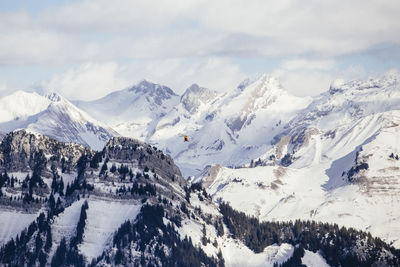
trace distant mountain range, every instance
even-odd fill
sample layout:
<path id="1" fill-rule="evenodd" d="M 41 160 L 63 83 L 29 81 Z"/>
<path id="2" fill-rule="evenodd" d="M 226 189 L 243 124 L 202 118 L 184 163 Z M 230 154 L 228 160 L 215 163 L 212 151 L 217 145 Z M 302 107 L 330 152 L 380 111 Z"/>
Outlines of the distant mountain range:
<path id="1" fill-rule="evenodd" d="M 101 149 L 110 138 L 119 135 L 115 131 L 96 120 L 64 98 L 54 93 L 42 96 L 35 93 L 27 93 L 22 91 L 18 91 L 13 94 L 0 99 L 0 131 L 9 132 L 18 129 L 26 129 L 33 132 L 44 134 L 64 142 L 72 142 L 85 145 L 94 149 Z"/>
<path id="2" fill-rule="evenodd" d="M 95 101 L 69 101 L 55 94 L 41 96 L 35 93 L 17 92 L 0 100 L 0 139 L 12 130 L 25 129 L 29 132 L 42 134 L 63 142 L 74 142 L 95 150 L 101 150 L 111 138 L 123 136 L 134 138 L 153 146 L 170 155 L 189 184 L 200 182 L 216 203 L 229 202 L 234 208 L 256 217 L 261 221 L 316 220 L 359 229 L 378 237 L 400 249 L 400 212 L 398 208 L 400 201 L 400 74 L 392 72 L 377 78 L 344 82 L 336 82 L 323 94 L 313 97 L 299 97 L 289 94 L 273 76 L 265 75 L 243 81 L 238 87 L 221 94 L 193 83 L 180 97 L 170 88 L 144 80 L 130 88 L 115 92 Z M 184 142 L 184 136 L 188 136 L 190 142 Z"/>

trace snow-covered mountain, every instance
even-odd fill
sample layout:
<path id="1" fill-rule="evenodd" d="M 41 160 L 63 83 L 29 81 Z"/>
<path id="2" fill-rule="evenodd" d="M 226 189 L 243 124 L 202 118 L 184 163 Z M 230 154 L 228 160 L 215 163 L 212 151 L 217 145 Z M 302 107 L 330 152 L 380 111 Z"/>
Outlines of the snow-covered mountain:
<path id="1" fill-rule="evenodd" d="M 382 241 L 366 233 L 350 229 L 340 228 L 336 225 L 306 221 L 261 223 L 256 219 L 234 210 L 227 204 L 215 204 L 199 184 L 190 184 L 184 179 L 171 157 L 155 147 L 136 140 L 122 137 L 113 137 L 99 153 L 80 145 L 60 143 L 48 137 L 20 130 L 7 134 L 0 146 L 0 264 L 18 266 L 151 266 L 273 266 L 277 264 L 317 266 L 342 265 L 398 265 L 400 261 L 400 252 Z"/>
<path id="2" fill-rule="evenodd" d="M 329 91 L 315 98 L 311 104 L 293 117 L 271 141 L 271 147 L 259 159 L 255 158 L 246 168 L 232 169 L 216 165 L 208 167 L 198 179 L 202 180 L 209 193 L 216 199 L 228 201 L 236 208 L 256 216 L 261 220 L 269 220 L 309 219 L 327 222 L 335 222 L 341 225 L 362 229 L 382 238 L 398 248 L 400 247 L 399 209 L 400 199 L 400 162 L 397 157 L 400 151 L 400 76 L 396 74 L 388 74 L 380 78 L 332 85 Z"/>
<path id="3" fill-rule="evenodd" d="M 180 98 L 167 87 L 143 81 L 134 87 L 113 93 L 101 99 L 90 102 L 75 102 L 75 104 L 96 118 L 105 121 L 121 134 L 154 144 L 171 154 L 186 176 L 196 173 L 206 165 L 218 162 L 227 165 L 242 165 L 259 156 L 265 152 L 269 146 L 268 140 L 281 131 L 283 124 L 293 118 L 297 111 L 304 109 L 311 101 L 310 97 L 301 98 L 293 96 L 284 90 L 277 80 L 268 75 L 262 75 L 255 79 L 245 81 L 232 91 L 222 94 L 195 84 L 189 87 Z M 190 140 L 187 144 L 183 141 L 184 134 L 188 136 Z"/>
<path id="4" fill-rule="evenodd" d="M 108 140 L 113 136 L 119 135 L 114 130 L 102 123 L 94 119 L 85 112 L 79 109 L 74 105 L 63 97 L 53 93 L 42 96 L 36 93 L 30 93 L 18 91 L 13 94 L 0 99 L 0 130 L 4 132 L 9 132 L 18 129 L 25 129 L 37 133 L 41 133 L 54 138 L 59 141 L 79 143 L 95 149 L 101 149 Z"/>
<path id="5" fill-rule="evenodd" d="M 329 229 L 323 239 L 326 244 L 347 240 L 346 232 L 357 238 L 356 244 L 344 248 L 335 243 L 336 254 L 345 266 L 363 259 L 362 264 L 369 264 L 398 265 L 396 249 L 385 247 L 379 259 L 369 255 L 375 250 L 363 246 L 375 245 L 367 231 L 400 249 L 399 208 L 400 196 L 400 74 L 389 73 L 378 78 L 345 82 L 334 82 L 327 92 L 315 97 L 298 97 L 291 95 L 270 75 L 263 75 L 243 81 L 237 88 L 222 94 L 193 83 L 180 97 L 168 87 L 144 81 L 130 88 L 116 92 L 96 101 L 71 103 L 56 94 L 44 96 L 19 92 L 0 100 L 0 131 L 5 132 L 20 128 L 49 135 L 59 140 L 72 141 L 100 150 L 109 138 L 119 132 L 125 136 L 138 138 L 140 141 L 120 137 L 112 139 L 100 153 L 86 150 L 87 157 L 84 161 L 90 168 L 79 181 L 79 186 L 94 186 L 95 190 L 78 188 L 79 194 L 90 194 L 85 237 L 77 247 L 68 251 L 101 265 L 121 263 L 165 261 L 179 255 L 179 248 L 170 249 L 172 243 L 149 247 L 131 240 L 132 236 L 152 242 L 137 227 L 147 223 L 142 203 L 163 203 L 163 224 L 158 224 L 159 231 L 178 244 L 177 233 L 183 243 L 186 235 L 201 249 L 192 254 L 206 265 L 213 265 L 211 257 L 220 260 L 223 256 L 225 265 L 244 265 L 252 257 L 251 265 L 268 266 L 298 257 L 306 238 L 295 238 L 299 229 L 313 229 L 314 225 L 303 224 L 306 220 L 339 224 Z M 39 150 L 26 150 L 27 139 L 21 138 L 20 143 L 15 141 L 11 147 L 18 148 L 14 154 L 0 157 L 0 165 L 10 161 L 21 163 L 11 170 L 8 165 L 2 169 L 15 176 L 16 189 L 11 186 L 11 179 L 6 183 L 0 208 L 7 228 L 0 229 L 0 238 L 4 243 L 18 233 L 51 204 L 38 205 L 34 212 L 14 212 L 26 204 L 22 198 L 30 187 L 22 183 L 27 174 L 32 176 Z M 47 264 L 62 244 L 62 236 L 68 237 L 65 244 L 70 244 L 76 230 L 85 202 L 81 199 L 60 198 L 62 210 L 54 219 L 51 226 L 55 246 L 48 251 Z M 63 157 L 65 172 L 60 176 L 71 185 L 79 173 L 78 150 L 73 158 L 44 149 L 46 160 L 60 161 L 47 164 L 43 176 L 44 187 L 34 193 L 35 197 L 49 198 L 53 165 L 62 169 Z M 312 243 L 304 243 L 304 254 L 300 260 L 319 266 L 325 264 L 338 265 L 335 257 L 328 257 L 332 251 L 313 247 Z M 256 217 L 260 222 L 247 223 L 247 217 L 227 209 L 225 201 L 234 208 Z M 269 232 L 262 235 L 264 226 L 270 229 L 294 228 L 288 237 L 285 230 L 275 232 L 283 241 Z M 135 222 L 131 232 L 121 226 L 126 219 Z M 141 197 L 131 192 L 135 180 L 139 183 L 137 190 L 145 192 Z M 302 219 L 295 225 L 274 224 L 274 221 L 290 221 Z M 352 227 L 365 232 L 355 234 L 350 230 L 339 230 L 341 226 Z M 139 188 L 149 183 L 162 193 L 155 197 L 150 186 Z M 95 220 L 97 214 L 103 214 L 104 221 Z M 220 237 L 221 219 L 225 233 Z M 181 177 L 197 174 L 188 181 Z M 170 232 L 169 222 L 177 232 Z M 5 135 L 6 144 L 13 138 Z M 189 136 L 189 142 L 184 142 L 183 136 Z M 5 204 L 11 196 L 12 205 Z M 113 130 L 98 121 L 106 122 Z M 106 206 L 112 207 L 115 212 L 107 210 Z M 10 151 L 10 146 L 6 146 L 3 151 Z M 196 182 L 202 182 L 203 191 Z M 317 231 L 328 229 L 321 226 Z"/>
<path id="6" fill-rule="evenodd" d="M 98 100 L 88 102 L 80 101 L 75 101 L 74 104 L 78 107 L 84 110 L 90 114 L 95 118 L 106 123 L 123 136 L 127 136 L 143 140 L 154 133 L 156 125 L 159 119 L 169 112 L 179 101 L 179 97 L 168 87 L 156 84 L 144 80 L 134 86 L 120 91 L 114 92 Z"/>
<path id="7" fill-rule="evenodd" d="M 146 140 L 169 151 L 183 171 L 188 174 L 194 173 L 194 169 L 202 169 L 205 165 L 213 163 L 220 163 L 226 166 L 241 165 L 264 153 L 269 145 L 268 140 L 280 131 L 283 123 L 294 117 L 297 111 L 303 109 L 310 103 L 311 99 L 292 96 L 283 89 L 277 80 L 268 75 L 262 75 L 257 79 L 243 83 L 232 91 L 219 95 L 209 90 L 200 97 L 198 91 L 192 90 L 193 86 L 188 89 L 182 97 L 179 105 L 163 118 L 159 122 L 155 133 Z M 198 103 L 195 111 L 187 108 L 187 94 L 193 95 L 191 99 L 197 99 Z M 179 134 L 188 135 L 191 140 L 189 143 L 183 143 Z M 202 92 L 207 91 L 203 88 Z"/>
<path id="8" fill-rule="evenodd" d="M 220 163 L 226 166 L 239 166 L 264 153 L 269 145 L 268 140 L 282 129 L 283 122 L 288 121 L 295 116 L 296 112 L 306 107 L 310 102 L 311 98 L 301 98 L 290 95 L 282 88 L 277 80 L 268 75 L 262 75 L 257 79 L 243 83 L 239 87 L 228 93 L 221 95 L 202 110 L 198 115 L 197 126 L 192 129 L 185 129 L 186 133 L 192 137 L 192 142 L 185 147 L 174 145 L 175 151 L 171 150 L 178 165 L 182 167 L 197 163 L 197 168 L 212 163 Z M 168 140 L 162 144 L 160 136 L 153 135 L 148 141 L 166 146 L 174 140 Z"/>

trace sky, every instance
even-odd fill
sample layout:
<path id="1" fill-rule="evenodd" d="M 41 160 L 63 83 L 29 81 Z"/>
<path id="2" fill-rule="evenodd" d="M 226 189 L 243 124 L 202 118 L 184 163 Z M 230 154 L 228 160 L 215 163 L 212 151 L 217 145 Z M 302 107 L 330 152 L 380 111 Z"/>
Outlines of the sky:
<path id="1" fill-rule="evenodd" d="M 0 5 L 0 97 L 18 90 L 45 92 L 56 92 L 72 100 L 94 100 L 113 91 L 124 89 L 144 79 L 170 86 L 178 95 L 193 83 L 221 92 L 232 90 L 245 78 L 264 73 L 274 75 L 288 92 L 298 96 L 315 95 L 328 90 L 331 83 L 337 79 L 361 79 L 400 69 L 400 0 L 355 0 L 349 1 L 333 0 L 282 0 L 278 1 L 262 0 L 172 0 L 166 1 L 110 0 L 24 0 L 1 0 Z"/>

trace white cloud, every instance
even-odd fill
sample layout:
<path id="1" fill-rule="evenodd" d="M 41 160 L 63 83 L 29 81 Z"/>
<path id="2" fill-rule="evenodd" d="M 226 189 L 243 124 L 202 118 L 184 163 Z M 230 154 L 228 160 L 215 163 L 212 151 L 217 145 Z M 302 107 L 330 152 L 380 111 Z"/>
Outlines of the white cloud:
<path id="1" fill-rule="evenodd" d="M 10 94 L 11 93 L 16 90 L 16 88 L 9 84 L 5 82 L 0 80 L 0 97 L 2 97 Z"/>
<path id="2" fill-rule="evenodd" d="M 55 75 L 51 78 L 40 82 L 39 89 L 49 92 L 55 91 L 69 99 L 94 100 L 114 91 L 123 89 L 143 79 L 147 79 L 153 82 L 163 84 L 168 86 L 179 94 L 183 93 L 185 89 L 195 82 L 203 86 L 219 91 L 226 91 L 237 86 L 237 85 L 245 76 L 240 72 L 239 67 L 228 60 L 223 58 L 209 58 L 200 60 L 176 59 L 135 61 L 122 65 L 113 62 L 103 63 L 86 63 L 60 74 Z"/>
<path id="3" fill-rule="evenodd" d="M 142 65 L 129 66 L 133 69 L 138 69 L 135 72 L 138 77 L 144 77 L 156 82 L 165 84 L 171 87 L 175 92 L 179 94 L 183 93 L 185 89 L 194 83 L 198 83 L 200 85 L 220 92 L 224 92 L 236 87 L 241 80 L 246 76 L 240 71 L 239 67 L 226 58 L 210 57 L 212 58 L 196 59 L 171 59 L 155 61 Z"/>
<path id="4" fill-rule="evenodd" d="M 336 64 L 334 60 L 315 60 L 299 59 L 295 59 L 293 60 L 289 60 L 282 63 L 281 68 L 282 68 L 289 71 L 294 70 L 331 70 L 335 68 Z"/>
<path id="5" fill-rule="evenodd" d="M 306 0 L 302 1 L 288 0 L 276 1 L 254 0 L 223 0 L 215 1 L 193 0 L 173 0 L 169 1 L 153 0 L 144 1 L 116 0 L 111 3 L 107 0 L 81 0 L 42 10 L 33 15 L 27 11 L 10 13 L 0 12 L 0 64 L 19 66 L 29 64 L 50 69 L 53 65 L 59 69 L 72 69 L 67 73 L 56 75 L 44 82 L 45 86 L 58 87 L 69 98 L 90 98 L 92 86 L 96 86 L 100 95 L 114 89 L 119 89 L 131 82 L 146 78 L 169 85 L 178 91 L 194 82 L 219 90 L 236 85 L 246 71 L 239 65 L 232 63 L 234 59 L 252 57 L 287 61 L 277 67 L 274 73 L 290 88 L 300 94 L 314 93 L 324 90 L 332 79 L 350 70 L 340 71 L 336 63 L 338 59 L 357 53 L 370 53 L 377 57 L 370 49 L 381 44 L 388 44 L 400 48 L 400 21 L 398 17 L 400 10 L 400 0 L 345 1 L 331 0 L 322 1 Z M 252 70 L 263 72 L 262 66 L 254 66 Z M 74 93 L 78 87 L 80 92 Z"/>
<path id="6" fill-rule="evenodd" d="M 278 68 L 273 71 L 273 75 L 279 79 L 286 90 L 295 95 L 301 96 L 316 95 L 328 90 L 331 83 L 338 79 L 347 80 L 364 78 L 369 74 L 362 66 L 351 66 L 345 69 L 340 69 L 334 60 L 319 60 L 297 59 L 283 62 Z"/>
<path id="7" fill-rule="evenodd" d="M 7 91 L 8 87 L 6 84 L 7 83 L 1 82 L 0 83 L 0 96 L 3 96 L 8 90 Z"/>
<path id="8" fill-rule="evenodd" d="M 154 0 L 144 1 L 116 0 L 111 4 L 106 0 L 91 1 L 84 0 L 45 10 L 35 16 L 23 12 L 3 14 L 0 19 L 1 47 L 0 62 L 14 63 L 33 62 L 72 60 L 92 61 L 103 60 L 115 61 L 128 58 L 178 58 L 193 54 L 207 57 L 219 54 L 228 54 L 233 56 L 254 55 L 271 57 L 288 56 L 322 55 L 331 57 L 362 51 L 380 43 L 389 43 L 400 44 L 400 21 L 397 16 L 400 11 L 400 4 L 399 0 L 373 1 L 314 1 L 310 0 L 300 1 L 289 0 L 277 1 L 253 0 L 230 0 L 210 1 L 190 0 L 158 1 Z"/>
<path id="9" fill-rule="evenodd" d="M 77 99 L 88 100 L 92 100 L 105 95 L 106 94 L 113 91 L 122 89 L 130 84 L 120 74 L 121 70 L 116 63 L 111 63 L 96 64 L 92 63 L 86 63 L 76 68 L 68 70 L 67 72 L 61 74 L 55 75 L 50 79 L 46 81 L 42 81 L 41 85 L 45 90 L 50 92 L 54 91 L 59 93 L 65 97 L 73 100 Z"/>

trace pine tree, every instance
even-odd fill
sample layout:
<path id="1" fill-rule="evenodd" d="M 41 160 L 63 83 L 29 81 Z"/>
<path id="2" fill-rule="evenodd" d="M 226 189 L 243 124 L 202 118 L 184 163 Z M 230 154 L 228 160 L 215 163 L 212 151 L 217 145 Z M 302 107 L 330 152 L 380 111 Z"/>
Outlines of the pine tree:
<path id="1" fill-rule="evenodd" d="M 46 252 L 49 252 L 52 245 L 52 238 L 51 229 L 49 226 L 47 229 L 46 235 L 46 239 L 44 248 Z"/>
<path id="2" fill-rule="evenodd" d="M 67 248 L 66 245 L 66 241 L 63 237 L 52 259 L 51 264 L 52 267 L 62 266 L 64 264 L 66 257 Z"/>
<path id="3" fill-rule="evenodd" d="M 203 246 L 206 246 L 207 245 L 207 241 L 206 230 L 205 224 L 203 224 L 202 235 L 203 233 L 202 240 L 201 238 Z"/>

